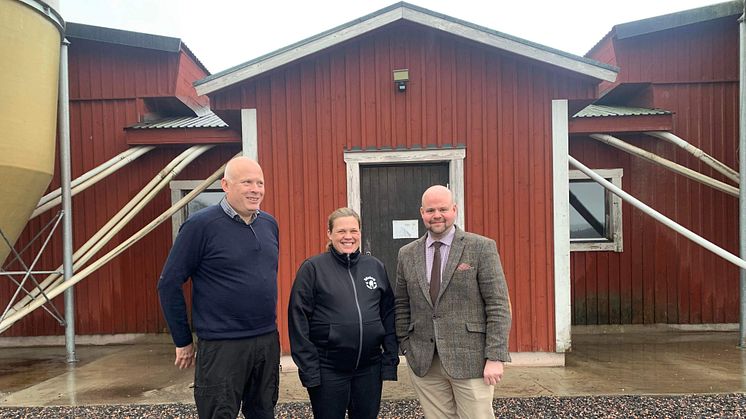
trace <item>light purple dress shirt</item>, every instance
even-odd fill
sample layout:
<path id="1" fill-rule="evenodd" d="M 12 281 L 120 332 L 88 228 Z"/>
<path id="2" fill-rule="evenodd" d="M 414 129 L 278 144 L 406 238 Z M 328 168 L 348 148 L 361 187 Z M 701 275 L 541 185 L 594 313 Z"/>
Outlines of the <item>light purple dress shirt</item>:
<path id="1" fill-rule="evenodd" d="M 442 244 L 440 247 L 441 261 L 441 281 L 443 277 L 443 271 L 448 260 L 449 255 L 452 243 L 455 236 L 455 226 L 451 226 L 450 230 L 443 238 L 439 240 Z M 431 237 L 428 231 L 425 248 L 426 252 L 426 273 L 428 284 L 430 280 L 434 255 L 434 248 L 432 245 L 435 240 Z"/>

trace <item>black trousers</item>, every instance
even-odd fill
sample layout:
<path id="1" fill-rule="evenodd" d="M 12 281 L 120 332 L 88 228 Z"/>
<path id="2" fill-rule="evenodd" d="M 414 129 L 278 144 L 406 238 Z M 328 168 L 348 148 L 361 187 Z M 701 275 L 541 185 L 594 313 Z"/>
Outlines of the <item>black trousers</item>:
<path id="1" fill-rule="evenodd" d="M 357 369 L 353 372 L 343 372 L 336 370 L 322 367 L 320 371 L 321 377 L 321 385 L 307 389 L 308 391 L 315 419 L 344 419 L 347 411 L 349 419 L 376 419 L 380 406 L 382 386 L 381 363 L 379 362 L 371 366 Z"/>
<path id="2" fill-rule="evenodd" d="M 231 340 L 199 340 L 197 348 L 194 395 L 198 413 L 200 418 L 236 418 L 240 408 L 246 418 L 270 419 L 274 417 L 274 408 L 278 399 L 280 349 L 278 331 L 251 338 Z"/>

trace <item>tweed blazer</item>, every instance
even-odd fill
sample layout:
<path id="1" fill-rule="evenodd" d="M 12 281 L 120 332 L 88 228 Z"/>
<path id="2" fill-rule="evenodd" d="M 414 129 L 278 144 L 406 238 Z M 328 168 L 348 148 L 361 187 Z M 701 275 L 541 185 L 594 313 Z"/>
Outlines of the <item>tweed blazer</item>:
<path id="1" fill-rule="evenodd" d="M 431 366 L 436 345 L 443 368 L 450 377 L 458 379 L 482 378 L 486 359 L 492 360 L 509 361 L 508 340 L 511 324 L 511 314 L 508 291 L 495 242 L 491 239 L 457 229 L 443 273 L 439 294 L 435 302 L 431 301 L 426 273 L 425 250 L 426 235 L 402 247 L 398 255 L 395 295 L 396 329 L 401 351 L 415 374 L 420 377 L 425 375 Z"/>

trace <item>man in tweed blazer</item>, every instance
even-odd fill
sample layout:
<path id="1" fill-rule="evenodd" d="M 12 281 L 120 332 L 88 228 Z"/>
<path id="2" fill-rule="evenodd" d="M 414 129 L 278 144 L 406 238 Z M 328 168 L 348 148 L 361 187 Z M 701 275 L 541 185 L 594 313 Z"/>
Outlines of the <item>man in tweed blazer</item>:
<path id="1" fill-rule="evenodd" d="M 426 418 L 495 418 L 492 406 L 494 387 L 503 377 L 503 362 L 509 362 L 508 339 L 511 323 L 510 303 L 505 279 L 494 240 L 485 237 L 465 232 L 454 225 L 457 210 L 451 191 L 437 184 L 424 192 L 422 199 L 421 216 L 428 231 L 425 236 L 401 248 L 398 257 L 395 294 L 396 300 L 396 330 L 402 353 L 406 356 L 411 378 Z M 432 289 L 432 276 L 441 278 L 439 285 Z M 441 259 L 440 274 L 434 267 Z"/>

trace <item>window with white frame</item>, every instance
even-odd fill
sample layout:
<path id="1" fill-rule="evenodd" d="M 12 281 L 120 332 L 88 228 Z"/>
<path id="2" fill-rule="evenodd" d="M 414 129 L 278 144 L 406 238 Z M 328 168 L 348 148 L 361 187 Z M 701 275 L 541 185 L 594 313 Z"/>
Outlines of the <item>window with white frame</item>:
<path id="1" fill-rule="evenodd" d="M 175 238 L 182 223 L 192 214 L 208 206 L 219 203 L 225 194 L 218 180 L 202 192 L 179 211 L 172 216 L 172 238 Z M 181 199 L 199 185 L 202 181 L 184 180 L 186 181 L 174 181 L 170 182 L 171 196 L 172 205 Z"/>
<path id="2" fill-rule="evenodd" d="M 619 252 L 623 251 L 622 230 L 622 210 L 621 199 L 579 171 L 570 170 L 569 175 L 569 190 L 570 212 L 569 216 L 571 251 L 612 251 Z M 622 169 L 608 169 L 594 171 L 621 189 Z"/>

